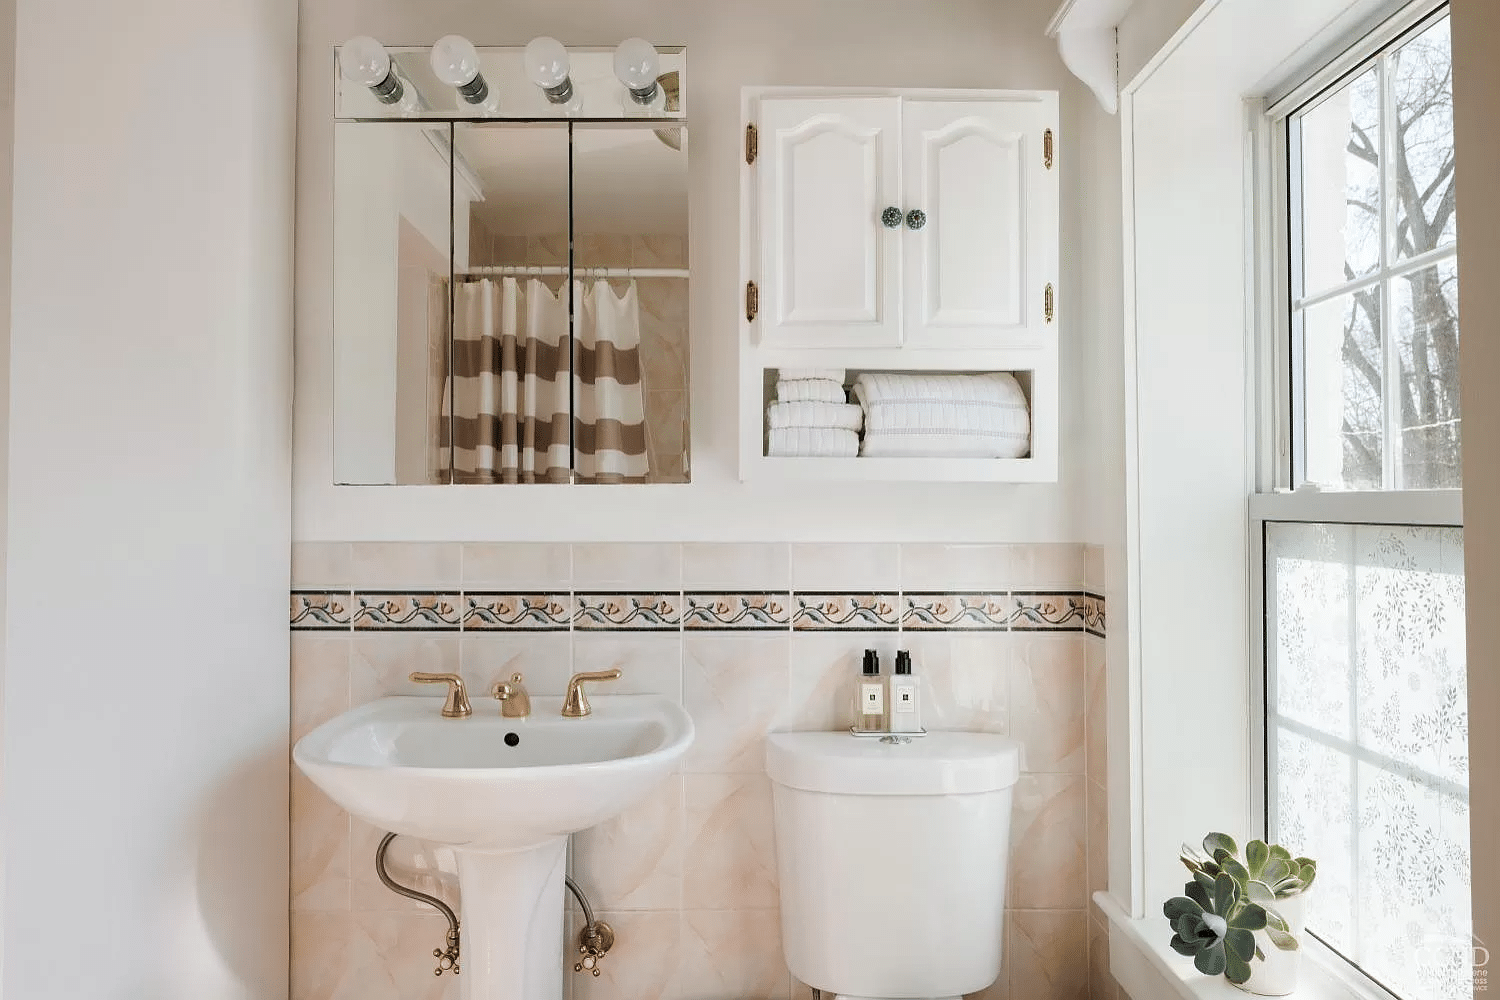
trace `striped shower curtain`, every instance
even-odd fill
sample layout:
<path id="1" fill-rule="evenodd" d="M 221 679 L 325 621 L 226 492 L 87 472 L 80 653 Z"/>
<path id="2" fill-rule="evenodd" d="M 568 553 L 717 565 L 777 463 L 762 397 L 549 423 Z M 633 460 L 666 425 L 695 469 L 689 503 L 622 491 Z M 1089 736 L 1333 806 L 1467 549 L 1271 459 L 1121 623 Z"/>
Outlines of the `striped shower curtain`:
<path id="1" fill-rule="evenodd" d="M 576 365 L 568 364 L 569 303 L 536 278 L 522 284 L 511 277 L 458 284 L 455 295 L 450 387 L 444 413 L 451 416 L 451 453 L 444 439 L 444 458 L 450 457 L 453 483 L 560 483 L 573 479 L 570 443 L 576 447 L 577 482 L 644 482 L 647 472 L 643 402 L 639 360 L 639 324 L 633 283 L 625 296 L 618 299 L 605 281 L 598 281 L 587 295 L 582 282 L 572 282 L 572 313 L 577 318 Z M 569 370 L 573 371 L 573 442 L 569 437 Z"/>

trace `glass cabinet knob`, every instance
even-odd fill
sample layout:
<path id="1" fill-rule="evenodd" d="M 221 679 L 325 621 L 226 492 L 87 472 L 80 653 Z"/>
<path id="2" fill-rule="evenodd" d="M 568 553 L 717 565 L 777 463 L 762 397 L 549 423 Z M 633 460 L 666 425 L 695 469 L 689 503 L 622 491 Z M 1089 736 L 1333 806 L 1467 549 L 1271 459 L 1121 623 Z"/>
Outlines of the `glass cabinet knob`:
<path id="1" fill-rule="evenodd" d="M 895 229 L 900 227 L 903 218 L 902 213 L 899 207 L 892 206 L 886 208 L 881 215 L 882 224 L 889 229 Z"/>
<path id="2" fill-rule="evenodd" d="M 913 209 L 906 214 L 905 220 L 908 227 L 914 231 L 920 231 L 928 221 L 924 211 L 917 209 Z"/>

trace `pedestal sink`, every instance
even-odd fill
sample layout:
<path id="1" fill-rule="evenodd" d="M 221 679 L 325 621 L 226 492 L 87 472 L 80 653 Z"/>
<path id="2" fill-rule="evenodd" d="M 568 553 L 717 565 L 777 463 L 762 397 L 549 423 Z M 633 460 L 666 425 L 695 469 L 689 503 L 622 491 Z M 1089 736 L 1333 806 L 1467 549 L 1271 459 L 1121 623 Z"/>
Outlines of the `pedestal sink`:
<path id="1" fill-rule="evenodd" d="M 336 803 L 378 828 L 451 846 L 457 859 L 461 898 L 462 948 L 460 990 L 463 1000 L 558 1000 L 562 997 L 564 870 L 568 835 L 613 817 L 642 798 L 673 769 L 694 738 L 693 722 L 680 706 L 664 697 L 645 695 L 595 695 L 587 718 L 563 718 L 561 698 L 533 697 L 530 718 L 510 720 L 477 708 L 470 718 L 442 718 L 440 698 L 386 697 L 346 712 L 304 736 L 292 750 L 296 765 Z"/>

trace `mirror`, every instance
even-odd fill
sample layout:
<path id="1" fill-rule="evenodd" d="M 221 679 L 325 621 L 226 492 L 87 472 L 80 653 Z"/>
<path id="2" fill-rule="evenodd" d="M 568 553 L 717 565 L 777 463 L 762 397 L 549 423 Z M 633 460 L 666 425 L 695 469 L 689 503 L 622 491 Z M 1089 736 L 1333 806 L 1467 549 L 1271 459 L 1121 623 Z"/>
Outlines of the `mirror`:
<path id="1" fill-rule="evenodd" d="M 340 121 L 335 123 L 334 482 L 346 485 L 683 483 L 690 479 L 688 280 L 688 128 L 677 118 L 514 122 L 491 118 L 480 121 Z"/>

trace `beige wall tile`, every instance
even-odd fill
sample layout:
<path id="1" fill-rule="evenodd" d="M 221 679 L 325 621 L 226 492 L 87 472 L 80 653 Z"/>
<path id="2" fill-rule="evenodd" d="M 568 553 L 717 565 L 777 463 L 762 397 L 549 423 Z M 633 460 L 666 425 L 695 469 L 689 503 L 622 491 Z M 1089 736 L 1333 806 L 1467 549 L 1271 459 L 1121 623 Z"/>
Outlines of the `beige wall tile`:
<path id="1" fill-rule="evenodd" d="M 294 542 L 292 546 L 292 589 L 313 589 L 350 590 L 352 586 L 351 547 L 349 543 L 337 542 Z"/>
<path id="2" fill-rule="evenodd" d="M 1086 915 L 1082 910 L 1040 911 L 1023 909 L 1011 912 L 1008 946 L 1011 995 L 1028 1000 L 1089 1000 L 1088 932 Z"/>
<path id="3" fill-rule="evenodd" d="M 350 974 L 345 981 L 346 989 L 336 994 L 336 1000 L 459 1000 L 459 978 L 448 973 L 440 977 L 432 975 L 436 963 L 431 950 L 444 944 L 448 924 L 442 916 L 429 910 L 425 913 L 387 912 L 355 913 L 351 924 L 349 955 Z"/>
<path id="4" fill-rule="evenodd" d="M 352 545 L 351 561 L 354 590 L 400 589 L 423 590 L 457 589 L 461 579 L 461 547 L 456 543 L 391 542 L 371 543 L 360 542 Z"/>
<path id="5" fill-rule="evenodd" d="M 1084 581 L 1085 589 L 1092 593 L 1104 596 L 1106 584 L 1106 548 L 1101 545 L 1086 545 L 1085 550 L 1085 570 Z"/>
<path id="6" fill-rule="evenodd" d="M 763 775 L 691 775 L 684 775 L 687 822 L 687 837 L 684 858 L 683 904 L 686 909 L 776 908 L 779 903 L 770 781 Z"/>
<path id="7" fill-rule="evenodd" d="M 500 708 L 491 696 L 495 683 L 509 680 L 513 673 L 522 672 L 528 693 L 533 697 L 562 696 L 573 670 L 572 655 L 572 638 L 568 632 L 538 633 L 498 631 L 464 634 L 461 639 L 460 672 L 464 676 L 476 711 L 499 712 Z M 610 685 L 600 685 L 601 692 Z"/>
<path id="8" fill-rule="evenodd" d="M 691 543 L 683 545 L 683 585 L 685 590 L 789 590 L 791 578 L 789 544 L 769 543 Z"/>
<path id="9" fill-rule="evenodd" d="M 599 694 L 660 694 L 682 702 L 681 633 L 635 634 L 601 633 L 574 633 L 573 652 L 573 672 L 598 671 L 618 667 L 623 674 L 619 679 L 592 685 L 592 692 Z"/>
<path id="10" fill-rule="evenodd" d="M 636 267 L 687 267 L 687 242 L 684 237 L 671 234 L 654 234 L 636 237 L 633 241 L 632 265 Z"/>
<path id="11" fill-rule="evenodd" d="M 486 590 L 546 593 L 552 590 L 567 591 L 571 585 L 571 547 L 565 543 L 467 543 L 462 546 L 462 585 L 465 592 Z"/>
<path id="12" fill-rule="evenodd" d="M 1083 589 L 1086 571 L 1083 545 L 1071 543 L 1043 543 L 1030 546 L 1032 562 L 1026 587 L 1035 591 L 1043 591 L 1053 589 L 1074 591 Z"/>
<path id="13" fill-rule="evenodd" d="M 308 732 L 349 708 L 349 685 L 352 636 L 346 633 L 291 632 L 291 738 L 294 743 Z"/>
<path id="14" fill-rule="evenodd" d="M 1023 744 L 1023 770 L 1082 773 L 1085 765 L 1085 655 L 1083 638 L 1075 634 L 1043 634 L 1011 634 L 1013 654 L 1010 661 L 1011 734 Z"/>
<path id="15" fill-rule="evenodd" d="M 352 919 L 347 912 L 294 912 L 290 919 L 289 1000 L 332 1000 L 351 996 L 345 984 L 355 976 L 349 961 L 350 934 Z"/>
<path id="16" fill-rule="evenodd" d="M 923 543 L 901 544 L 901 588 L 907 591 L 947 592 L 952 591 L 1005 591 L 1015 587 L 1029 586 L 1033 546 L 1016 544 L 974 545 L 954 545 Z"/>
<path id="17" fill-rule="evenodd" d="M 350 816 L 323 794 L 294 764 L 290 778 L 290 882 L 291 908 L 293 912 L 320 911 L 346 912 L 350 904 Z"/>
<path id="18" fill-rule="evenodd" d="M 688 910 L 683 913 L 681 970 L 675 992 L 678 996 L 695 1000 L 786 1000 L 790 992 L 790 978 L 781 952 L 779 913 L 775 910 Z"/>
<path id="19" fill-rule="evenodd" d="M 616 910 L 676 910 L 681 906 L 683 857 L 684 817 L 682 775 L 672 774 L 648 796 L 619 815 L 573 836 L 572 874 L 587 897 Z"/>
<path id="20" fill-rule="evenodd" d="M 383 634 L 357 634 L 353 637 L 350 664 L 350 704 L 357 706 L 379 697 L 394 695 L 426 696 L 436 698 L 439 709 L 446 689 L 444 685 L 418 684 L 408 680 L 409 673 L 417 671 L 433 673 L 457 672 L 459 668 L 460 641 L 458 635 L 436 635 L 416 633 L 387 633 Z"/>
<path id="21" fill-rule="evenodd" d="M 864 649 L 877 649 L 885 669 L 892 669 L 897 648 L 901 648 L 902 637 L 899 633 L 831 632 L 797 632 L 790 636 L 790 664 L 787 702 L 773 724 L 776 731 L 828 731 L 847 728 L 852 722 L 854 692 Z"/>
<path id="22" fill-rule="evenodd" d="M 1091 779 L 1107 787 L 1108 756 L 1107 725 L 1106 640 L 1089 635 L 1084 639 L 1087 683 L 1086 738 L 1086 771 Z"/>
<path id="23" fill-rule="evenodd" d="M 391 844 L 387 854 L 387 872 L 399 883 L 437 897 L 459 912 L 460 905 L 456 860 L 450 849 L 408 836 L 398 836 Z M 387 832 L 353 816 L 350 823 L 351 867 L 350 892 L 351 908 L 356 913 L 382 911 L 433 913 L 431 907 L 389 890 L 378 878 L 374 860 L 378 845 Z"/>
<path id="24" fill-rule="evenodd" d="M 681 589 L 681 546 L 676 543 L 579 543 L 572 546 L 574 587 L 580 591 L 606 591 L 610 590 L 675 592 Z"/>
<path id="25" fill-rule="evenodd" d="M 1023 774 L 1013 793 L 1013 811 L 1008 895 L 1011 907 L 1031 909 L 1083 909 L 1086 905 L 1086 778 L 1081 775 L 1059 774 Z"/>
<path id="26" fill-rule="evenodd" d="M 572 964 L 576 957 L 570 951 L 565 957 L 565 977 L 570 981 L 575 1000 L 673 1000 L 681 962 L 680 913 L 676 908 L 668 911 L 605 911 L 595 915 L 612 926 L 620 943 L 600 964 L 601 975 L 597 978 L 573 973 Z"/>
<path id="27" fill-rule="evenodd" d="M 788 634 L 765 636 L 717 636 L 689 637 L 684 644 L 684 704 L 695 721 L 696 739 L 684 762 L 685 771 L 760 773 L 764 772 L 765 736 L 785 708 L 789 687 L 791 638 Z"/>
<path id="28" fill-rule="evenodd" d="M 1108 808 L 1107 793 L 1101 784 L 1091 779 L 1087 782 L 1087 891 L 1091 900 L 1094 893 L 1108 889 Z"/>
<path id="29" fill-rule="evenodd" d="M 911 651 L 914 672 L 922 686 L 923 703 L 920 707 L 924 726 L 931 729 L 964 730 L 1007 734 L 1014 725 L 1010 688 L 1011 663 L 1023 638 L 1005 633 L 953 633 L 938 635 L 903 633 L 900 643 Z"/>
<path id="30" fill-rule="evenodd" d="M 1108 934 L 1104 924 L 1092 912 L 1089 921 L 1089 996 L 1095 1000 L 1113 1000 L 1117 986 L 1110 971 Z"/>
<path id="31" fill-rule="evenodd" d="M 793 590 L 799 592 L 894 593 L 899 589 L 900 548 L 897 544 L 879 543 L 820 544 L 795 543 L 791 548 Z"/>

